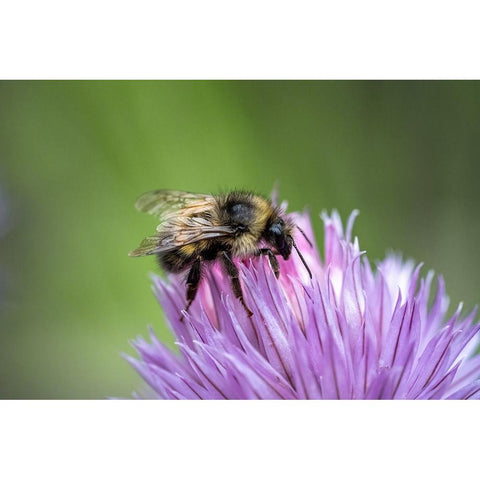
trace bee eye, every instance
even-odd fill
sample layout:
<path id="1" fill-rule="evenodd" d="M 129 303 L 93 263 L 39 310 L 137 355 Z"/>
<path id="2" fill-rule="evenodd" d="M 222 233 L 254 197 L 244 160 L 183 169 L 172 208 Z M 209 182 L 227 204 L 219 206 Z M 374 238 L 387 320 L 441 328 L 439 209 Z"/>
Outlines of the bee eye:
<path id="1" fill-rule="evenodd" d="M 269 230 L 272 235 L 278 236 L 282 235 L 283 231 L 284 222 L 280 219 L 278 219 L 272 224 Z"/>

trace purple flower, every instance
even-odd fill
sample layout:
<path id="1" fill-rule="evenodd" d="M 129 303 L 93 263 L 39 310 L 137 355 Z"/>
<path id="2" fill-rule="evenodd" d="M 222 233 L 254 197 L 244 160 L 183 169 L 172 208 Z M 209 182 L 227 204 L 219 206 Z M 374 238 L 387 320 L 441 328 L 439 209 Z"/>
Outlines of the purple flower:
<path id="1" fill-rule="evenodd" d="M 238 260 L 246 301 L 254 315 L 249 319 L 240 303 L 232 295 L 229 280 L 217 264 L 209 268 L 190 311 L 181 323 L 179 315 L 185 304 L 185 287 L 182 277 L 169 276 L 167 282 L 157 276 L 153 276 L 153 288 L 174 333 L 179 352 L 173 352 L 159 342 L 152 331 L 150 343 L 139 337 L 134 343 L 141 359 L 126 357 L 151 388 L 149 396 L 168 399 L 475 399 L 480 397 L 480 355 L 475 355 L 480 342 L 479 326 L 473 323 L 475 311 L 462 316 L 461 305 L 450 319 L 446 318 L 448 302 L 442 277 L 438 277 L 436 293 L 431 295 L 433 272 L 420 278 L 420 267 L 390 254 L 373 269 L 351 234 L 356 212 L 350 216 L 345 233 L 338 213 L 322 215 L 325 228 L 325 252 L 322 262 L 315 244 L 312 248 L 300 234 L 295 239 L 314 275 L 311 281 L 299 258 L 293 255 L 287 262 L 280 258 L 281 277 L 276 279 L 266 258 Z M 307 214 L 291 214 L 294 220 L 312 240 L 313 233 Z"/>

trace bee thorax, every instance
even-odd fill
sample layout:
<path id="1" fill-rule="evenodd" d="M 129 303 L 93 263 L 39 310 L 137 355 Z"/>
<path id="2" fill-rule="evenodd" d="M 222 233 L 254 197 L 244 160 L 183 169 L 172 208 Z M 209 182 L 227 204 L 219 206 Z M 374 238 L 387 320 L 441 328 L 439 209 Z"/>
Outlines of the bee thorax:
<path id="1" fill-rule="evenodd" d="M 231 244 L 231 250 L 232 256 L 237 257 L 245 257 L 253 255 L 257 250 L 258 238 L 250 233 L 245 233 L 236 237 Z"/>

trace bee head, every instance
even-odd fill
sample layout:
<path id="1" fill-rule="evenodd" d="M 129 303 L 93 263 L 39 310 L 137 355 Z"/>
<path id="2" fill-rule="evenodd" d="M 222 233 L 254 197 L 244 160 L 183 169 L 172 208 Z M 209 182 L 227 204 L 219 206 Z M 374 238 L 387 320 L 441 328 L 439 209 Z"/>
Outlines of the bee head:
<path id="1" fill-rule="evenodd" d="M 285 260 L 289 258 L 292 250 L 293 240 L 291 234 L 291 227 L 287 225 L 283 219 L 278 217 L 266 228 L 265 238 L 278 252 Z"/>

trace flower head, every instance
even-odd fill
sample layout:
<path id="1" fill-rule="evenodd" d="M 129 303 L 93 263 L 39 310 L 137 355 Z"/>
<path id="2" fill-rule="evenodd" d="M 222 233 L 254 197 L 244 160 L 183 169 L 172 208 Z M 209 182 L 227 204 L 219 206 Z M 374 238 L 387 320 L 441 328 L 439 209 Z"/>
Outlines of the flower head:
<path id="1" fill-rule="evenodd" d="M 229 280 L 218 265 L 212 264 L 202 281 L 197 298 L 181 322 L 180 313 L 185 305 L 185 286 L 182 278 L 170 275 L 166 281 L 154 275 L 153 288 L 174 333 L 179 352 L 173 352 L 159 342 L 152 331 L 150 342 L 140 338 L 133 343 L 141 359 L 127 357 L 150 387 L 152 396 L 169 399 L 464 399 L 480 398 L 480 355 L 475 354 L 480 342 L 479 325 L 473 324 L 475 311 L 462 316 L 461 305 L 451 318 L 446 318 L 448 303 L 443 279 L 439 276 L 435 295 L 431 294 L 433 273 L 420 278 L 420 267 L 390 254 L 373 269 L 358 244 L 351 236 L 356 212 L 352 213 L 344 230 L 338 213 L 334 211 L 331 216 L 322 214 L 325 230 L 325 249 L 322 261 L 315 245 L 311 246 L 300 234 L 295 239 L 313 274 L 312 280 L 298 257 L 294 255 L 286 261 L 279 258 L 281 275 L 277 281 L 266 258 L 243 259 L 238 261 L 246 301 L 253 313 L 251 319 L 231 292 Z M 313 239 L 311 224 L 306 214 L 291 214 L 292 219 Z"/>

